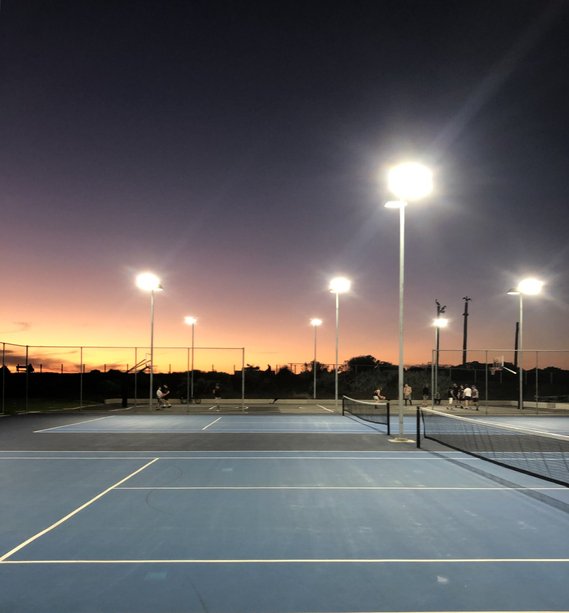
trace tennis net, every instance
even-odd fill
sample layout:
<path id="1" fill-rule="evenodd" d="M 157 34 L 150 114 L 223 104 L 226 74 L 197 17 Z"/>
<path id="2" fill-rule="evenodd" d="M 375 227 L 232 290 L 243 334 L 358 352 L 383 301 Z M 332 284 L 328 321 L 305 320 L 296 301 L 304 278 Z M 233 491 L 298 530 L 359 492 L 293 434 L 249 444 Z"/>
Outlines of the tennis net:
<path id="1" fill-rule="evenodd" d="M 417 412 L 417 446 L 421 448 L 421 438 L 435 441 L 446 446 L 509 468 L 563 485 L 569 486 L 569 436 L 559 435 L 476 419 L 452 415 L 429 409 L 419 408 Z"/>
<path id="2" fill-rule="evenodd" d="M 387 434 L 390 434 L 390 407 L 389 402 L 378 402 L 358 400 L 343 395 L 342 402 L 342 415 L 348 413 L 363 420 L 387 426 Z"/>

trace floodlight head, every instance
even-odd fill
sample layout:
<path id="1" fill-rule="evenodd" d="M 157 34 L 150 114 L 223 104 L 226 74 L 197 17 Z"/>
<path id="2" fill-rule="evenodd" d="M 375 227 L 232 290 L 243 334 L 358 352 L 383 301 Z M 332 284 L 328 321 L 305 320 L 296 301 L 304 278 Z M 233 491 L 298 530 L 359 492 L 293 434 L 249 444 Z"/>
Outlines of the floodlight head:
<path id="1" fill-rule="evenodd" d="M 534 278 L 525 278 L 518 283 L 517 289 L 518 293 L 526 295 L 536 295 L 541 293 L 544 283 L 544 282 L 538 279 Z"/>
<path id="2" fill-rule="evenodd" d="M 329 291 L 332 293 L 339 294 L 349 292 L 351 287 L 351 281 L 344 277 L 336 277 L 331 280 L 329 286 Z"/>
<path id="3" fill-rule="evenodd" d="M 314 327 L 318 327 L 319 326 L 323 323 L 321 319 L 317 318 L 312 318 L 310 321 L 310 325 Z"/>
<path id="4" fill-rule="evenodd" d="M 190 325 L 195 325 L 197 322 L 197 318 L 190 316 L 186 316 L 184 319 L 185 324 Z"/>
<path id="5" fill-rule="evenodd" d="M 429 195 L 433 189 L 433 179 L 432 172 L 425 166 L 419 163 L 413 162 L 407 162 L 392 167 L 388 172 L 388 189 L 401 200 L 406 201 L 413 201 L 421 199 Z"/>
<path id="6" fill-rule="evenodd" d="M 387 208 L 394 209 L 398 209 L 402 208 L 406 206 L 406 201 L 394 200 L 393 201 L 389 201 L 385 203 L 384 207 Z"/>
<path id="7" fill-rule="evenodd" d="M 521 293 L 515 288 L 510 288 L 507 292 L 508 295 L 518 295 Z"/>
<path id="8" fill-rule="evenodd" d="M 158 291 L 163 289 L 161 285 L 160 280 L 156 275 L 150 272 L 146 272 L 144 273 L 140 273 L 136 278 L 136 284 L 139 289 L 150 292 L 153 291 Z"/>
<path id="9" fill-rule="evenodd" d="M 433 326 L 439 328 L 444 328 L 448 326 L 449 320 L 446 318 L 435 318 L 433 321 Z"/>

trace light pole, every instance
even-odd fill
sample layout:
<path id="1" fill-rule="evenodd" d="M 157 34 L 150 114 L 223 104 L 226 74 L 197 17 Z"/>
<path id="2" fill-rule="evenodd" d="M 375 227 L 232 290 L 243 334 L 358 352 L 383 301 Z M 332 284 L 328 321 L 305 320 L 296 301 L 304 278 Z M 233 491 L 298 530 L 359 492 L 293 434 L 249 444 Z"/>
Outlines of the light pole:
<path id="1" fill-rule="evenodd" d="M 444 327 L 448 324 L 448 320 L 442 316 L 446 311 L 446 305 L 442 306 L 438 300 L 439 299 L 435 299 L 436 307 L 436 317 L 434 321 L 434 325 L 436 329 L 436 368 L 435 372 L 436 378 L 436 390 L 438 390 L 438 375 L 440 348 L 440 328 Z"/>
<path id="2" fill-rule="evenodd" d="M 338 409 L 338 378 L 339 356 L 339 296 L 340 294 L 349 292 L 351 287 L 351 281 L 344 277 L 335 277 L 330 282 L 329 287 L 329 291 L 335 295 L 336 331 L 335 358 L 335 404 L 336 412 Z"/>
<path id="3" fill-rule="evenodd" d="M 434 374 L 432 386 L 432 391 L 433 405 L 434 407 L 434 400 L 438 391 L 438 380 L 439 358 L 439 352 L 440 330 L 441 328 L 445 328 L 448 324 L 448 320 L 444 317 L 440 317 L 440 313 L 444 313 L 445 306 L 438 313 L 439 316 L 433 320 L 433 325 L 435 328 L 435 357 Z M 440 305 L 437 300 L 437 306 L 440 307 Z"/>
<path id="4" fill-rule="evenodd" d="M 391 168 L 388 173 L 388 188 L 399 200 L 386 202 L 385 207 L 399 209 L 400 213 L 399 275 L 399 357 L 398 380 L 399 424 L 399 436 L 392 440 L 396 442 L 407 442 L 404 433 L 404 417 L 403 396 L 404 374 L 404 265 L 405 209 L 409 202 L 419 200 L 431 193 L 433 186 L 432 174 L 429 169 L 419 163 L 403 163 Z"/>
<path id="5" fill-rule="evenodd" d="M 150 293 L 150 372 L 149 395 L 149 409 L 152 410 L 153 404 L 153 380 L 154 358 L 154 300 L 155 292 L 164 290 L 157 276 L 149 272 L 144 273 L 140 273 L 136 278 L 136 284 L 139 289 Z"/>
<path id="6" fill-rule="evenodd" d="M 316 388 L 317 390 L 317 375 L 316 371 L 317 357 L 317 330 L 319 326 L 323 323 L 321 319 L 317 318 L 313 318 L 310 320 L 310 324 L 314 329 L 314 348 L 313 371 L 313 398 L 316 399 L 317 395 Z"/>
<path id="7" fill-rule="evenodd" d="M 190 316 L 186 316 L 184 319 L 185 324 L 190 325 L 192 329 L 191 340 L 191 363 L 190 388 L 187 395 L 188 401 L 188 405 L 193 401 L 194 395 L 194 359 L 195 341 L 194 343 L 195 335 L 195 325 L 197 322 L 197 318 Z"/>
<path id="8" fill-rule="evenodd" d="M 519 299 L 519 327 L 518 350 L 518 375 L 519 379 L 518 402 L 518 409 L 523 410 L 523 295 L 537 295 L 541 293 L 544 282 L 534 278 L 527 278 L 520 281 L 516 288 L 510 289 L 507 293 L 510 295 L 518 295 Z"/>

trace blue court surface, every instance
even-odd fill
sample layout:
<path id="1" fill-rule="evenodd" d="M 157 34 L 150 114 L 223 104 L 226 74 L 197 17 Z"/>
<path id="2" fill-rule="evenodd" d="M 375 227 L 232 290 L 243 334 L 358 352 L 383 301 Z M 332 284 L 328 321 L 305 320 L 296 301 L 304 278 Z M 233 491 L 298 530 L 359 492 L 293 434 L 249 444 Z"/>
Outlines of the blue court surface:
<path id="1" fill-rule="evenodd" d="M 532 430 L 535 432 L 547 432 L 566 436 L 569 435 L 569 419 L 565 417 L 545 416 L 547 417 L 532 417 L 528 416 L 518 417 L 494 416 L 484 416 L 479 418 L 489 422 L 522 428 L 525 430 Z"/>
<path id="2" fill-rule="evenodd" d="M 185 612 L 254 613 L 465 611 L 567 611 L 569 606 L 569 490 L 453 451 L 427 452 L 407 446 L 383 444 L 384 451 L 0 451 L 0 612 L 5 613 L 181 613 Z M 158 425 L 173 429 L 172 419 L 186 419 L 185 427 L 222 428 L 223 421 L 159 415 L 137 418 L 129 425 L 147 433 Z M 121 417 L 105 419 L 80 419 L 66 427 L 70 436 L 91 427 L 98 437 L 125 427 Z M 270 433 L 277 427 L 270 416 L 227 416 L 227 432 L 235 432 L 241 421 L 261 419 Z M 348 418 L 332 419 L 325 428 L 368 427 Z M 303 432 L 315 427 L 311 417 L 282 421 Z M 53 430 L 47 427 L 34 436 L 49 436 Z"/>
<path id="3" fill-rule="evenodd" d="M 70 433 L 100 434 L 121 433 L 197 433 L 201 432 L 238 434 L 254 432 L 261 433 L 332 433 L 345 434 L 352 433 L 385 432 L 385 427 L 356 419 L 333 414 L 329 415 L 193 415 L 170 415 L 126 416 L 114 415 L 92 418 L 83 418 L 69 424 L 43 429 L 38 433 L 55 433 L 59 434 Z M 409 429 L 413 428 L 414 420 L 408 417 Z"/>

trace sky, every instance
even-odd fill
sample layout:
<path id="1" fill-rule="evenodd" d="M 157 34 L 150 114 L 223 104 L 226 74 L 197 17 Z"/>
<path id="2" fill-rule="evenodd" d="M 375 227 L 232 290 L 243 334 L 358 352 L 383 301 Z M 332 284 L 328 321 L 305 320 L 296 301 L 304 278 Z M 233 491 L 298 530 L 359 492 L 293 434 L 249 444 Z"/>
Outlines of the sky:
<path id="1" fill-rule="evenodd" d="M 318 361 L 335 362 L 335 303 L 327 285 L 338 274 L 352 279 L 352 292 L 340 297 L 339 362 L 367 353 L 395 364 L 398 360 L 399 221 L 397 212 L 387 209 L 386 169 L 400 161 L 417 160 L 433 169 L 435 189 L 430 197 L 407 207 L 405 235 L 405 363 L 425 363 L 431 359 L 436 298 L 446 307 L 450 325 L 441 334 L 441 349 L 458 358 L 463 342 L 463 296 L 469 296 L 468 349 L 491 350 L 513 348 L 519 301 L 505 292 L 528 274 L 546 281 L 544 294 L 524 301 L 524 349 L 569 349 L 569 282 L 567 271 L 569 224 L 569 0 L 419 0 L 240 2 L 113 0 L 3 0 L 0 9 L 0 274 L 5 288 L 0 305 L 0 342 L 24 345 L 149 346 L 150 300 L 134 286 L 137 272 L 153 271 L 165 287 L 155 300 L 155 346 L 188 347 L 192 335 L 182 318 L 196 316 L 195 347 L 245 347 L 246 362 L 265 367 L 313 360 L 312 316 L 325 321 L 318 332 Z"/>

